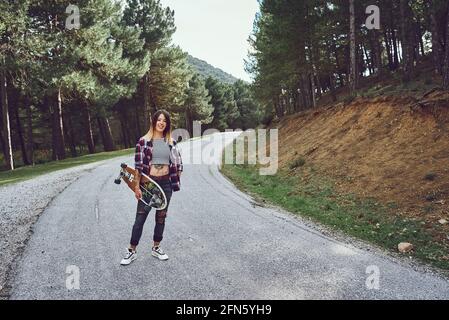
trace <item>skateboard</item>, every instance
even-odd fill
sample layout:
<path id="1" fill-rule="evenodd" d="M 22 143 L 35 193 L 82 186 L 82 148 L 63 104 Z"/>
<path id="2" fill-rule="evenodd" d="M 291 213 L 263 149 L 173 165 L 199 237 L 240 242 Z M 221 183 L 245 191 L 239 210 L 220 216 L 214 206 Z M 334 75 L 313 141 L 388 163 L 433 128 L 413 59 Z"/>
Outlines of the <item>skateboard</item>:
<path id="1" fill-rule="evenodd" d="M 146 175 L 142 173 L 140 183 L 140 189 L 142 192 L 142 196 L 139 200 L 145 204 L 145 212 L 149 213 L 152 207 L 158 210 L 162 210 L 166 208 L 167 204 L 167 199 L 165 193 L 158 183 Z M 136 182 L 134 181 L 137 170 L 131 167 L 124 163 L 122 163 L 120 172 L 118 177 L 114 181 L 116 184 L 120 184 L 122 179 L 127 184 L 130 189 L 134 192 L 134 188 Z"/>

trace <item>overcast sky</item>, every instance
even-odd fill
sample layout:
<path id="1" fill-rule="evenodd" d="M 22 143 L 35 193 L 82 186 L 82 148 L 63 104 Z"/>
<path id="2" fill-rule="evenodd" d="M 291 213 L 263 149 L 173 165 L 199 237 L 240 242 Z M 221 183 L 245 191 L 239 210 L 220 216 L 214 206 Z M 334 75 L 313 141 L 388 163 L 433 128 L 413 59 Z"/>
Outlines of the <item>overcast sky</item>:
<path id="1" fill-rule="evenodd" d="M 244 60 L 247 56 L 249 46 L 247 40 L 252 31 L 255 15 L 259 8 L 256 0 L 161 0 L 162 4 L 175 10 L 175 21 L 177 30 L 173 37 L 173 43 L 179 46 L 193 56 L 206 61 L 210 64 L 223 70 L 243 80 L 250 81 L 250 77 L 244 70 Z"/>

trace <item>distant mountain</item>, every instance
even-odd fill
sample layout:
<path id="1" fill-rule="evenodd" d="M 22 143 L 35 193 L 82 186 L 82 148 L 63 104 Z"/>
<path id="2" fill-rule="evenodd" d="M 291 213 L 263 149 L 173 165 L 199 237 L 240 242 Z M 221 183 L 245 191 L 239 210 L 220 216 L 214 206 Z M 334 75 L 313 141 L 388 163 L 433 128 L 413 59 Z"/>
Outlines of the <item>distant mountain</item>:
<path id="1" fill-rule="evenodd" d="M 190 55 L 188 55 L 187 59 L 189 64 L 202 76 L 205 78 L 211 76 L 217 79 L 222 82 L 232 84 L 239 80 L 239 79 L 225 72 L 224 71 L 209 64 L 205 61 L 201 60 Z"/>

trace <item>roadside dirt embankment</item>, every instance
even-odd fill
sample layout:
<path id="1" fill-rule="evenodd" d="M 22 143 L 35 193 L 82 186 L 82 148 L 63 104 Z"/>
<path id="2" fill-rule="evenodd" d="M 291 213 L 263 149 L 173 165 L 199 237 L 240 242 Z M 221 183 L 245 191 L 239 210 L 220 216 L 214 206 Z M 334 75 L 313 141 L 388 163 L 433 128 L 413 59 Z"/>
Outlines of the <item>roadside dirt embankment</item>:
<path id="1" fill-rule="evenodd" d="M 410 217 L 418 217 L 431 225 L 443 219 L 449 220 L 449 93 L 439 92 L 431 92 L 421 99 L 384 97 L 371 99 L 358 99 L 350 104 L 329 106 L 285 117 L 272 126 L 279 128 L 280 143 L 279 147 L 280 167 L 290 171 L 289 164 L 301 157 L 319 173 L 335 178 L 337 190 L 377 199 L 385 204 L 391 204 L 398 209 L 396 213 Z M 291 173 L 297 174 L 298 170 Z"/>

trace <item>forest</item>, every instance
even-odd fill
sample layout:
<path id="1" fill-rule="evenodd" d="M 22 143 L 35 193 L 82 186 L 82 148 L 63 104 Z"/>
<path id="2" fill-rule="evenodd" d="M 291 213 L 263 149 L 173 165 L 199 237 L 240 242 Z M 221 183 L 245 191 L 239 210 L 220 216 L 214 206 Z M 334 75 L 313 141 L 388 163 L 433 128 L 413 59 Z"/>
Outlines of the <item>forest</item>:
<path id="1" fill-rule="evenodd" d="M 257 101 L 266 108 L 264 122 L 290 114 L 316 107 L 322 98 L 326 97 L 334 102 L 343 95 L 349 100 L 360 95 L 374 85 L 385 86 L 385 82 L 391 79 L 397 79 L 405 89 L 412 87 L 414 81 L 423 78 L 427 84 L 434 84 L 438 89 L 449 90 L 449 0 L 335 0 L 331 1 L 319 0 L 259 0 L 260 10 L 254 23 L 254 30 L 249 39 L 252 49 L 246 64 L 246 70 L 252 74 L 254 81 L 252 87 Z M 376 28 L 371 28 L 372 20 L 378 20 Z M 423 65 L 431 67 L 423 69 Z M 377 9 L 371 10 L 374 5 Z"/>
<path id="2" fill-rule="evenodd" d="M 12 0 L 0 2 L 0 61 L 1 143 L 0 170 L 11 170 L 15 167 L 99 152 L 133 147 L 136 140 L 146 132 L 151 114 L 162 108 L 171 112 L 174 128 L 192 129 L 192 121 L 200 121 L 203 129 L 246 129 L 269 124 L 274 119 L 318 107 L 324 102 L 348 101 L 377 89 L 400 84 L 401 92 L 427 90 L 449 90 L 449 1 L 442 0 L 258 0 L 260 8 L 254 19 L 253 31 L 248 38 L 249 50 L 244 69 L 252 76 L 252 83 L 237 81 L 211 67 L 171 43 L 172 35 L 176 32 L 175 21 L 176 13 L 156 0 L 80 0 L 73 3 L 76 10 L 64 0 Z M 76 13 L 80 21 L 76 27 Z"/>
<path id="3" fill-rule="evenodd" d="M 148 131 L 151 114 L 160 109 L 166 109 L 172 116 L 172 129 L 181 128 L 192 130 L 192 121 L 200 121 L 203 129 L 252 128 L 259 122 L 260 112 L 248 83 L 240 80 L 230 84 L 213 77 L 200 74 L 188 61 L 188 53 L 171 43 L 172 36 L 176 30 L 174 10 L 163 6 L 159 0 L 82 0 L 69 2 L 64 0 L 9 0 L 0 2 L 0 83 L 1 118 L 0 143 L 1 147 L 0 170 L 12 170 L 21 166 L 31 165 L 83 155 L 134 147 L 137 140 Z"/>

